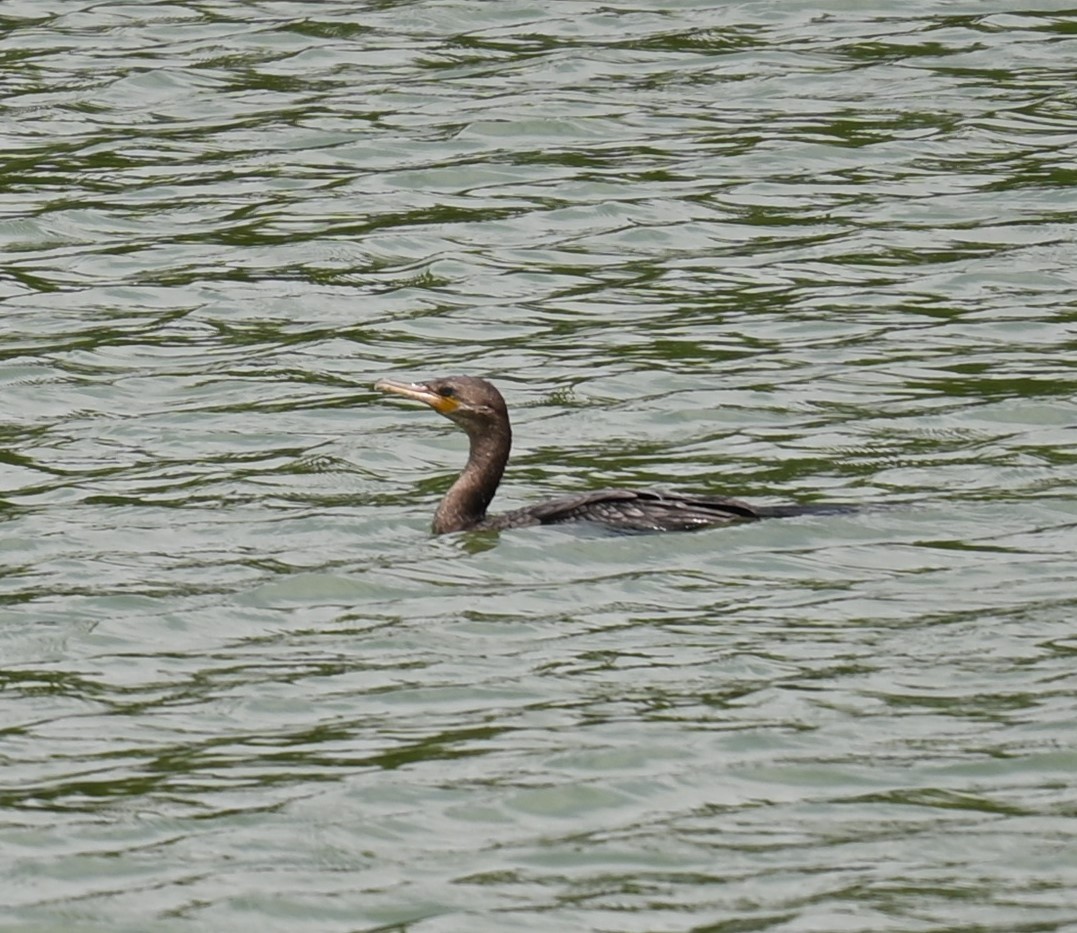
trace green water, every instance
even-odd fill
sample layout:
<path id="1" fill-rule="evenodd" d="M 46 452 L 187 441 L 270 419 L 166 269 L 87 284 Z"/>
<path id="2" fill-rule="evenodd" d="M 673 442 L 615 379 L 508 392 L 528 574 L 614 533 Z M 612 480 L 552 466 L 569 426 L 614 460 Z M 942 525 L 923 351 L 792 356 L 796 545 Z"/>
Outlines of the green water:
<path id="1" fill-rule="evenodd" d="M 23 930 L 556 933 L 875 933 L 1077 931 L 1077 455 L 1077 9 L 1051 2 L 721 3 L 679 2 L 143 3 L 7 0 L 0 6 L 4 142 L 0 182 L 0 929 Z M 448 422 L 374 394 L 373 380 L 453 373 L 495 378 L 514 410 L 516 447 L 497 506 L 604 485 L 658 485 L 770 503 L 844 501 L 864 510 L 682 535 L 616 537 L 572 526 L 431 539 L 429 517 L 465 451 Z"/>

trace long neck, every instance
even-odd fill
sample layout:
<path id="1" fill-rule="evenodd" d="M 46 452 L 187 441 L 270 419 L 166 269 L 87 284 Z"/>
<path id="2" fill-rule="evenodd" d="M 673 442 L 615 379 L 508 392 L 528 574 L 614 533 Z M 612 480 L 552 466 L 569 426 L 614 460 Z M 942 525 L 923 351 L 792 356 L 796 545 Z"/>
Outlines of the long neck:
<path id="1" fill-rule="evenodd" d="M 433 529 L 436 534 L 465 530 L 479 525 L 486 516 L 486 511 L 498 488 L 511 448 L 511 430 L 507 421 L 487 431 L 469 431 L 470 445 L 468 461 L 464 469 L 443 498 L 435 514 Z"/>

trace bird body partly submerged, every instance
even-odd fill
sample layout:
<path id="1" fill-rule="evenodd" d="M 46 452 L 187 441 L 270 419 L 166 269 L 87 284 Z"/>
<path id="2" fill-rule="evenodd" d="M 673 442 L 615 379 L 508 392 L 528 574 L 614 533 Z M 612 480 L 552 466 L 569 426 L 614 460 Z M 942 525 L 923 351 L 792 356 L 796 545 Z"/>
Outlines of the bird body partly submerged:
<path id="1" fill-rule="evenodd" d="M 621 531 L 682 531 L 752 521 L 773 514 L 795 514 L 799 507 L 771 510 L 754 508 L 733 498 L 683 496 L 651 490 L 606 489 L 558 498 L 501 514 L 489 516 L 486 512 L 498 488 L 511 448 L 512 435 L 508 411 L 501 393 L 488 381 L 471 376 L 450 376 L 414 384 L 382 379 L 374 385 L 377 390 L 423 402 L 464 429 L 470 438 L 468 462 L 439 505 L 432 526 L 435 534 L 467 530 L 496 530 L 580 521 L 592 521 Z"/>
<path id="2" fill-rule="evenodd" d="M 590 521 L 625 531 L 683 531 L 758 519 L 761 515 L 745 503 L 725 498 L 690 497 L 668 494 L 653 490 L 603 489 L 587 493 L 557 498 L 509 512 L 486 517 L 472 528 L 493 530 L 579 521 Z"/>

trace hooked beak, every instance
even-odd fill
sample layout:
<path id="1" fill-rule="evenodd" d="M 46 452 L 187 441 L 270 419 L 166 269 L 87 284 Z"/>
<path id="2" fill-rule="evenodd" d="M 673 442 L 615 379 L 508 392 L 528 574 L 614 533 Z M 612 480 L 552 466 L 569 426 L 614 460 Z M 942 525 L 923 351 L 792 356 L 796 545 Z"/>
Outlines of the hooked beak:
<path id="1" fill-rule="evenodd" d="M 374 385 L 375 390 L 400 396 L 424 403 L 444 415 L 449 415 L 458 407 L 458 403 L 455 399 L 442 396 L 423 383 L 406 383 L 388 379 L 380 379 Z"/>

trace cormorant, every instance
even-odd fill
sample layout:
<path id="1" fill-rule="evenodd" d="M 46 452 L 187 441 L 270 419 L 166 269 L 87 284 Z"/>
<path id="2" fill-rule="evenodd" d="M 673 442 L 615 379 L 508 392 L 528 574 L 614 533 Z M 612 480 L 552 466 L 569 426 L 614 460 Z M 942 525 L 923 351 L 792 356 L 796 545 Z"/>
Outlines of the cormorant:
<path id="1" fill-rule="evenodd" d="M 424 383 L 407 383 L 386 379 L 378 380 L 374 389 L 425 403 L 467 432 L 470 443 L 468 463 L 439 504 L 431 528 L 437 534 L 467 530 L 496 530 L 579 521 L 592 521 L 621 531 L 681 531 L 816 512 L 849 512 L 848 506 L 800 506 L 754 507 L 732 498 L 686 496 L 653 490 L 606 489 L 558 498 L 497 515 L 487 515 L 487 510 L 497 490 L 510 454 L 512 436 L 508 411 L 502 394 L 489 382 L 473 376 L 451 376 L 432 379 Z"/>

